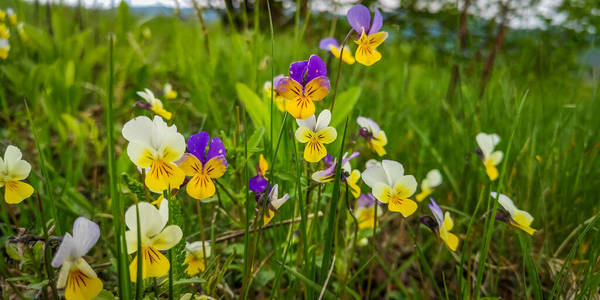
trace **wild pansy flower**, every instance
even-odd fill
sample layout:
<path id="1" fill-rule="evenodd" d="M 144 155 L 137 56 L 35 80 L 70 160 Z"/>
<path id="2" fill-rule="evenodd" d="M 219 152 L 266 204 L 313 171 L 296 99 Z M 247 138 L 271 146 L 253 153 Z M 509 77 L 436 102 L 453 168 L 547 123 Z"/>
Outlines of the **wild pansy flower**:
<path id="1" fill-rule="evenodd" d="M 445 212 L 445 215 L 442 210 L 433 198 L 430 198 L 429 208 L 434 216 L 434 220 L 429 216 L 421 216 L 421 222 L 427 226 L 433 231 L 437 233 L 440 237 L 446 244 L 450 250 L 455 251 L 457 248 L 459 241 L 457 236 L 450 232 L 454 225 L 452 218 L 450 216 L 449 212 Z"/>
<path id="2" fill-rule="evenodd" d="M 263 87 L 263 95 L 268 99 L 272 98 L 271 97 L 271 93 L 272 93 L 275 103 L 279 111 L 283 112 L 287 109 L 285 107 L 286 103 L 286 99 L 283 96 L 278 93 L 275 87 L 277 86 L 279 81 L 285 77 L 281 74 L 274 77 L 273 82 L 269 81 L 265 82 L 264 86 Z"/>
<path id="3" fill-rule="evenodd" d="M 10 33 L 7 27 L 4 23 L 0 23 L 0 38 L 3 39 L 9 39 L 10 37 Z"/>
<path id="4" fill-rule="evenodd" d="M 360 195 L 360 186 L 357 184 L 360 179 L 360 171 L 351 169 L 350 160 L 356 157 L 361 153 L 357 152 L 353 152 L 352 154 L 344 153 L 342 161 L 342 169 L 341 180 L 347 183 L 350 188 L 353 195 L 357 199 Z M 322 159 L 326 169 L 312 173 L 312 179 L 317 182 L 324 183 L 333 181 L 335 174 L 335 170 L 337 163 L 337 158 L 333 159 L 329 154 Z"/>
<path id="5" fill-rule="evenodd" d="M 4 60 L 7 58 L 10 50 L 10 45 L 7 39 L 1 38 L 0 39 L 0 58 Z"/>
<path id="6" fill-rule="evenodd" d="M 387 145 L 387 138 L 385 132 L 381 130 L 377 123 L 371 119 L 367 118 L 361 116 L 357 118 L 357 122 L 360 127 L 359 129 L 359 133 L 362 137 L 366 139 L 368 144 L 370 148 L 374 151 L 380 156 L 382 156 L 386 154 L 385 146 Z"/>
<path id="7" fill-rule="evenodd" d="M 185 271 L 189 276 L 193 276 L 199 273 L 204 271 L 206 267 L 205 262 L 204 251 L 206 251 L 206 257 L 210 256 L 211 247 L 209 241 L 198 241 L 191 243 L 186 243 L 186 255 L 185 260 L 183 264 L 188 266 Z"/>
<path id="8" fill-rule="evenodd" d="M 323 50 L 329 51 L 333 54 L 335 58 L 339 59 L 342 54 L 342 60 L 346 63 L 351 65 L 355 63 L 355 60 L 350 51 L 350 49 L 347 45 L 343 47 L 343 53 L 341 53 L 340 46 L 335 38 L 328 37 L 330 38 L 325 38 L 321 40 L 319 44 L 319 48 Z"/>
<path id="9" fill-rule="evenodd" d="M 177 91 L 173 90 L 172 85 L 169 83 L 165 83 L 163 87 L 163 94 L 166 100 L 167 99 L 173 99 L 177 98 L 178 94 Z"/>
<path id="10" fill-rule="evenodd" d="M 160 116 L 166 119 L 166 120 L 170 120 L 172 116 L 170 112 L 165 109 L 161 100 L 157 99 L 154 95 L 147 87 L 144 91 L 138 91 L 137 94 L 146 101 L 144 102 L 138 101 L 134 104 L 144 109 L 151 111 L 155 114 Z"/>
<path id="11" fill-rule="evenodd" d="M 421 192 L 415 196 L 416 200 L 420 202 L 432 193 L 435 188 L 442 184 L 442 178 L 441 174 L 438 169 L 433 169 L 427 173 L 426 178 L 422 180 L 421 185 Z"/>
<path id="12" fill-rule="evenodd" d="M 70 300 L 80 299 L 87 300 L 93 299 L 100 293 L 103 288 L 103 284 L 97 275 L 83 257 L 96 243 L 100 236 L 100 230 L 97 224 L 83 217 L 80 217 L 75 220 L 73 227 L 73 235 L 66 233 L 51 263 L 54 268 L 61 268 L 58 275 L 57 286 L 60 289 L 65 288 L 65 299 Z"/>
<path id="13" fill-rule="evenodd" d="M 404 168 L 399 162 L 388 160 L 383 161 L 368 168 L 362 174 L 362 180 L 372 189 L 372 193 L 379 202 L 388 204 L 389 211 L 400 212 L 405 218 L 411 215 L 417 210 L 417 203 L 409 198 L 413 195 L 417 187 L 417 183 L 413 175 L 404 175 Z"/>
<path id="14" fill-rule="evenodd" d="M 327 77 L 327 68 L 323 61 L 316 55 L 311 55 L 309 60 L 296 62 L 291 64 L 289 70 L 289 77 L 284 77 L 275 83 L 275 88 L 279 94 L 288 100 L 286 103 L 286 109 L 295 119 L 302 120 L 307 118 L 315 113 L 315 106 L 314 101 L 320 101 L 329 93 L 330 87 L 330 83 Z"/>
<path id="15" fill-rule="evenodd" d="M 33 194 L 34 190 L 32 186 L 22 181 L 27 178 L 31 170 L 31 165 L 26 161 L 22 159 L 22 154 L 19 148 L 9 144 L 5 151 L 4 158 L 0 158 L 0 188 L 4 186 L 5 190 L 4 199 L 7 204 L 18 204 Z"/>
<path id="16" fill-rule="evenodd" d="M 185 179 L 185 174 L 174 162 L 181 158 L 185 150 L 185 139 L 177 130 L 176 125 L 168 126 L 160 116 L 154 116 L 153 121 L 147 117 L 141 116 L 128 121 L 123 127 L 122 132 L 123 136 L 129 143 L 127 147 L 127 153 L 132 162 L 137 166 L 143 169 L 150 167 L 150 170 L 146 173 L 145 184 L 150 190 L 160 192 L 168 189 L 179 188 Z"/>
<path id="17" fill-rule="evenodd" d="M 186 186 L 186 190 L 189 196 L 196 199 L 205 199 L 211 197 L 215 194 L 216 190 L 213 180 L 222 177 L 227 169 L 226 150 L 222 141 L 217 136 L 211 139 L 207 132 L 203 131 L 191 136 L 188 140 L 188 149 L 189 153 L 183 156 L 180 166 L 187 176 L 192 177 Z"/>
<path id="18" fill-rule="evenodd" d="M 486 172 L 489 178 L 493 181 L 497 179 L 499 175 L 498 170 L 496 167 L 501 161 L 503 157 L 503 152 L 499 151 L 494 151 L 494 149 L 500 141 L 500 137 L 496 134 L 479 133 L 476 137 L 478 148 L 476 152 L 482 161 L 486 169 Z"/>
<path id="19" fill-rule="evenodd" d="M 305 143 L 307 144 L 304 151 L 304 159 L 309 162 L 317 162 L 327 155 L 327 151 L 324 145 L 331 143 L 337 138 L 337 132 L 335 128 L 330 126 L 329 125 L 331 118 L 331 112 L 328 110 L 324 110 L 319 114 L 318 119 L 313 115 L 308 118 L 302 120 L 298 119 L 296 120 L 299 127 L 296 131 L 295 134 L 296 139 L 301 143 Z"/>
<path id="20" fill-rule="evenodd" d="M 491 192 L 492 198 L 497 199 L 502 208 L 496 215 L 496 219 L 509 223 L 514 226 L 522 230 L 531 235 L 535 233 L 536 229 L 534 229 L 530 226 L 534 219 L 532 215 L 526 211 L 518 209 L 514 204 L 512 200 L 503 194 L 499 194 L 495 192 Z"/>
<path id="21" fill-rule="evenodd" d="M 142 279 L 153 277 L 161 277 L 168 273 L 170 266 L 170 261 L 159 251 L 166 251 L 178 244 L 183 235 L 182 231 L 178 225 L 167 225 L 169 217 L 168 201 L 163 199 L 159 209 L 147 202 L 140 202 L 137 204 L 139 213 L 140 230 L 141 240 L 141 253 L 137 253 L 136 257 L 132 261 L 129 267 L 130 277 L 132 282 L 136 282 L 137 278 L 137 268 L 138 260 L 141 256 L 142 264 Z M 136 205 L 134 204 L 128 208 L 125 214 L 125 222 L 129 230 L 125 232 L 128 255 L 138 251 L 138 235 Z"/>
<path id="22" fill-rule="evenodd" d="M 6 17 L 7 17 L 10 24 L 12 25 L 16 25 L 18 21 L 17 19 L 17 15 L 16 14 L 12 8 L 8 8 L 6 11 Z"/>
<path id="23" fill-rule="evenodd" d="M 249 189 L 258 195 L 266 190 L 268 183 L 268 179 L 266 176 L 268 169 L 268 164 L 263 155 L 260 153 L 259 162 L 257 168 L 257 175 L 253 177 L 249 180 Z"/>
<path id="24" fill-rule="evenodd" d="M 264 225 L 268 224 L 272 219 L 274 215 L 278 210 L 290 197 L 287 193 L 281 198 L 278 197 L 278 184 L 275 184 L 272 188 L 269 194 L 268 199 L 267 208 L 264 213 Z"/>
<path id="25" fill-rule="evenodd" d="M 372 24 L 371 22 L 369 9 L 363 5 L 359 4 L 351 7 L 347 14 L 347 20 L 354 30 L 360 37 L 355 42 L 358 46 L 355 56 L 356 61 L 366 66 L 372 65 L 381 59 L 381 54 L 375 49 L 386 40 L 388 36 L 388 32 L 378 31 L 382 28 L 383 20 L 382 15 L 376 7 Z"/>
<path id="26" fill-rule="evenodd" d="M 376 201 L 377 201 L 373 195 L 369 193 L 370 194 L 361 194 L 357 201 L 355 216 L 358 221 L 358 225 L 359 229 L 371 229 L 374 227 L 375 209 Z M 378 208 L 377 213 L 378 218 L 382 214 L 382 210 Z M 375 221 L 378 222 L 378 220 Z"/>

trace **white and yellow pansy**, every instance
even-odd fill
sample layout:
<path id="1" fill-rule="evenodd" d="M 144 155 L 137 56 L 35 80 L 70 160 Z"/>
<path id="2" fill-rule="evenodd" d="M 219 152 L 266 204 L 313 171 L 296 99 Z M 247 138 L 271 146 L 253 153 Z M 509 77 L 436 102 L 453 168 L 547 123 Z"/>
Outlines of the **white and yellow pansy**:
<path id="1" fill-rule="evenodd" d="M 420 202 L 430 195 L 436 187 L 442 184 L 442 178 L 441 174 L 438 169 L 433 169 L 427 173 L 426 178 L 422 180 L 421 185 L 421 192 L 415 196 L 416 200 Z"/>
<path id="2" fill-rule="evenodd" d="M 183 235 L 181 228 L 176 225 L 172 225 L 166 226 L 169 216 L 168 201 L 163 199 L 159 209 L 147 202 L 141 202 L 137 203 L 139 214 L 141 245 L 140 251 L 132 261 L 129 267 L 130 277 L 132 282 L 136 282 L 137 278 L 137 267 L 140 257 L 142 261 L 142 279 L 153 277 L 161 277 L 168 273 L 170 266 L 170 261 L 159 251 L 166 251 L 178 244 Z M 125 222 L 128 229 L 125 233 L 128 254 L 132 254 L 138 251 L 138 232 L 136 206 L 135 204 L 128 208 L 125 214 Z"/>
<path id="3" fill-rule="evenodd" d="M 8 28 L 5 23 L 0 23 L 0 38 L 3 39 L 9 39 L 10 37 L 10 32 Z"/>
<path id="4" fill-rule="evenodd" d="M 360 127 L 359 130 L 359 134 L 364 138 L 365 138 L 370 148 L 374 151 L 380 156 L 382 156 L 386 154 L 385 146 L 387 145 L 387 138 L 385 133 L 379 126 L 376 122 L 371 119 L 364 117 L 357 117 L 357 123 Z"/>
<path id="5" fill-rule="evenodd" d="M 269 194 L 268 199 L 267 208 L 264 213 L 264 225 L 268 224 L 272 219 L 278 210 L 290 197 L 287 193 L 281 198 L 278 198 L 278 184 L 275 184 L 272 188 Z"/>
<path id="6" fill-rule="evenodd" d="M 328 110 L 323 110 L 316 119 L 315 114 L 305 119 L 296 119 L 297 124 L 299 126 L 295 133 L 295 138 L 301 143 L 305 143 L 307 144 L 304 151 L 304 159 L 309 162 L 317 162 L 327 155 L 327 151 L 325 145 L 333 142 L 337 137 L 337 132 L 335 128 L 330 126 L 329 125 L 331 118 L 331 112 Z"/>
<path id="7" fill-rule="evenodd" d="M 89 300 L 93 299 L 100 293 L 103 288 L 103 284 L 89 264 L 83 258 L 96 243 L 100 236 L 100 230 L 97 224 L 83 217 L 80 217 L 75 220 L 73 227 L 73 235 L 68 233 L 63 237 L 62 242 L 57 251 L 51 263 L 54 268 L 61 268 L 58 275 L 57 288 L 66 290 L 64 294 L 66 300 Z"/>
<path id="8" fill-rule="evenodd" d="M 454 251 L 457 249 L 459 241 L 457 236 L 449 231 L 453 230 L 454 224 L 453 220 L 450 215 L 446 210 L 445 215 L 442 210 L 436 202 L 431 197 L 431 203 L 428 205 L 430 209 L 434 216 L 436 225 L 433 229 L 438 233 L 440 237 L 446 244 L 450 250 Z"/>
<path id="9" fill-rule="evenodd" d="M 163 94 L 166 100 L 167 99 L 173 99 L 177 98 L 178 94 L 172 87 L 173 86 L 169 83 L 165 83 L 163 87 Z"/>
<path id="10" fill-rule="evenodd" d="M 349 157 L 347 152 L 344 154 L 342 162 L 342 170 L 343 176 L 348 185 L 353 196 L 358 199 L 361 194 L 361 189 L 359 185 L 359 182 L 361 178 L 361 172 L 357 169 L 352 169 L 350 164 L 350 160 L 360 154 L 357 152 L 353 152 Z"/>
<path id="11" fill-rule="evenodd" d="M 8 40 L 4 38 L 0 38 L 0 59 L 6 60 L 5 59 L 7 58 L 10 51 L 10 45 Z"/>
<path id="12" fill-rule="evenodd" d="M 17 16 L 13 9 L 12 8 L 8 8 L 6 11 L 6 16 L 8 20 L 8 22 L 12 25 L 16 25 L 18 21 Z"/>
<path id="13" fill-rule="evenodd" d="M 199 273 L 204 271 L 206 267 L 205 262 L 206 258 L 210 257 L 211 247 L 209 241 L 197 241 L 192 243 L 186 243 L 186 255 L 184 263 L 187 267 L 185 271 L 189 276 L 193 276 Z M 204 253 L 206 253 L 206 257 L 205 259 Z"/>
<path id="14" fill-rule="evenodd" d="M 499 194 L 495 192 L 491 192 L 491 197 L 497 200 L 502 207 L 506 213 L 500 212 L 496 218 L 507 222 L 531 235 L 532 235 L 537 231 L 530 226 L 534 219 L 532 215 L 526 211 L 518 209 L 510 198 L 503 194 Z M 508 214 L 507 218 L 503 217 L 507 212 Z"/>
<path id="15" fill-rule="evenodd" d="M 417 187 L 417 183 L 413 175 L 404 175 L 404 167 L 398 162 L 390 160 L 383 160 L 382 162 L 373 165 L 365 170 L 362 174 L 363 181 L 372 189 L 372 193 L 376 199 L 383 203 L 388 204 L 389 211 L 399 212 L 405 217 L 412 215 L 417 209 L 417 203 L 409 198 L 413 195 Z"/>
<path id="16" fill-rule="evenodd" d="M 123 137 L 129 142 L 127 149 L 127 153 L 132 162 L 137 166 L 144 169 L 150 168 L 145 177 L 145 184 L 150 190 L 158 192 L 179 187 L 183 182 L 185 178 L 185 174 L 174 162 L 178 160 L 183 156 L 186 146 L 184 136 L 178 133 L 175 125 L 168 126 L 160 116 L 155 116 L 153 120 L 144 116 L 140 116 L 128 121 L 124 126 L 122 130 Z"/>
<path id="17" fill-rule="evenodd" d="M 151 90 L 145 88 L 144 91 L 137 91 L 137 95 L 144 99 L 149 106 L 150 107 L 144 107 L 144 105 L 140 105 L 145 108 L 151 111 L 155 114 L 160 116 L 166 119 L 166 120 L 170 120 L 172 116 L 172 113 L 166 110 L 163 105 L 162 101 L 155 97 Z"/>
<path id="18" fill-rule="evenodd" d="M 476 139 L 479 149 L 478 154 L 484 165 L 486 169 L 486 172 L 489 178 L 493 181 L 497 179 L 499 175 L 498 170 L 496 166 L 502 161 L 503 156 L 503 152 L 499 151 L 494 151 L 494 149 L 500 141 L 500 137 L 496 134 L 478 133 Z"/>
<path id="19" fill-rule="evenodd" d="M 0 188 L 4 187 L 5 191 L 4 196 L 4 201 L 9 204 L 18 204 L 33 194 L 34 190 L 32 186 L 22 181 L 28 177 L 31 170 L 31 166 L 27 161 L 23 160 L 21 151 L 16 147 L 10 144 L 5 151 L 4 158 L 0 158 Z"/>

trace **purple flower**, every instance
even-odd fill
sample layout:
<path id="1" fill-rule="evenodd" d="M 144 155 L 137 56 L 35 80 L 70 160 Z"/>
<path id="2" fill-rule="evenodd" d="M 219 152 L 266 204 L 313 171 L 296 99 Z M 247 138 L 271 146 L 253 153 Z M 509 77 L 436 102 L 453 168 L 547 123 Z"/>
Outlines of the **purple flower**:
<path id="1" fill-rule="evenodd" d="M 306 119 L 315 113 L 315 106 L 313 101 L 320 101 L 329 93 L 330 85 L 327 75 L 327 70 L 325 65 L 321 58 L 316 55 L 311 55 L 309 60 L 296 62 L 291 64 L 289 70 L 289 77 L 285 77 L 279 80 L 274 84 L 277 91 L 280 95 L 289 100 L 286 104 L 286 109 L 295 119 Z"/>
<path id="2" fill-rule="evenodd" d="M 388 36 L 387 32 L 379 32 L 383 23 L 383 19 L 381 14 L 377 8 L 375 11 L 372 24 L 371 22 L 370 11 L 363 5 L 359 4 L 352 7 L 347 14 L 347 19 L 352 28 L 360 37 L 355 42 L 358 46 L 355 55 L 355 60 L 366 66 L 372 65 L 381 59 L 381 54 L 375 49 L 386 40 Z"/>
<path id="3" fill-rule="evenodd" d="M 226 151 L 224 144 L 218 137 L 211 138 L 207 132 L 203 131 L 191 136 L 188 140 L 188 148 L 189 154 L 184 155 L 179 165 L 186 175 L 191 177 L 186 186 L 186 191 L 192 198 L 199 199 L 205 199 L 211 197 L 215 194 L 216 190 L 213 180 L 222 177 L 227 168 Z"/>
<path id="4" fill-rule="evenodd" d="M 343 52 L 342 52 L 339 44 L 335 38 L 328 37 L 330 38 L 325 38 L 321 40 L 319 44 L 319 48 L 323 50 L 330 51 L 336 59 L 339 59 L 341 55 L 344 62 L 348 64 L 354 64 L 355 60 L 350 51 L 350 49 L 346 44 L 343 48 Z"/>
<path id="5" fill-rule="evenodd" d="M 257 167 L 257 175 L 253 177 L 249 180 L 249 189 L 257 194 L 263 193 L 266 189 L 268 184 L 268 180 L 266 177 L 266 173 L 268 169 L 268 164 L 263 155 L 261 154 L 259 159 L 259 163 Z"/>
<path id="6" fill-rule="evenodd" d="M 370 193 L 366 194 L 361 194 L 357 201 L 357 208 L 364 207 L 364 208 L 373 206 L 376 202 L 376 198 Z"/>
<path id="7" fill-rule="evenodd" d="M 325 38 L 321 40 L 319 44 L 319 48 L 323 50 L 330 51 L 332 46 L 338 48 L 339 48 L 339 45 L 336 39 L 331 37 L 327 38 Z"/>

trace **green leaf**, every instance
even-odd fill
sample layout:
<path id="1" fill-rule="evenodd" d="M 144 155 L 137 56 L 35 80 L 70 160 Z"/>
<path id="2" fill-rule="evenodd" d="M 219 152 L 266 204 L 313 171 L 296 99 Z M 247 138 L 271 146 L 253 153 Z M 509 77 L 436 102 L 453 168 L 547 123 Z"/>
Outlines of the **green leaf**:
<path id="1" fill-rule="evenodd" d="M 96 297 L 95 300 L 114 300 L 115 298 L 115 296 L 110 292 L 106 290 L 102 290 Z"/>
<path id="2" fill-rule="evenodd" d="M 196 277 L 193 278 L 176 280 L 174 281 L 174 285 L 180 285 L 193 284 L 197 284 L 206 282 L 206 280 Z"/>
<path id="3" fill-rule="evenodd" d="M 260 144 L 264 135 L 265 130 L 264 127 L 259 127 L 255 129 L 255 130 L 248 140 L 248 151 L 252 153 L 259 152 L 260 150 Z"/>
<path id="4" fill-rule="evenodd" d="M 21 255 L 20 255 L 16 245 L 7 243 L 5 248 L 6 250 L 7 255 L 12 259 L 16 261 L 21 261 L 22 259 Z"/>
<path id="5" fill-rule="evenodd" d="M 267 127 L 268 115 L 267 107 L 257 94 L 252 91 L 249 87 L 242 83 L 236 83 L 236 89 L 238 97 L 243 104 L 249 115 L 255 127 Z"/>
<path id="6" fill-rule="evenodd" d="M 332 119 L 330 125 L 336 127 L 341 124 L 345 119 L 351 113 L 359 98 L 361 93 L 361 87 L 352 87 L 338 95 L 336 100 L 335 113 L 332 114 Z"/>

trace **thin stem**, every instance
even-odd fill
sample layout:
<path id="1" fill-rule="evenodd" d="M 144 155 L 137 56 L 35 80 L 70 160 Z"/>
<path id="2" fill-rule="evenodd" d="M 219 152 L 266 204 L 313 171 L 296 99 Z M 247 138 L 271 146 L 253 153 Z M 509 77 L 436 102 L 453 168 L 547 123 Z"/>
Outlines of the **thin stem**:
<path id="1" fill-rule="evenodd" d="M 333 113 L 334 106 L 340 77 L 342 64 L 342 59 L 344 51 L 344 48 L 350 36 L 353 31 L 353 29 L 351 29 L 347 34 L 344 39 L 340 49 L 340 54 L 338 62 L 338 66 L 336 78 L 336 83 L 335 81 L 334 87 L 330 109 L 331 113 Z"/>

